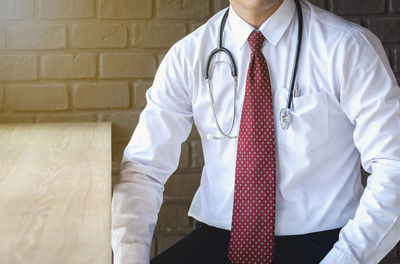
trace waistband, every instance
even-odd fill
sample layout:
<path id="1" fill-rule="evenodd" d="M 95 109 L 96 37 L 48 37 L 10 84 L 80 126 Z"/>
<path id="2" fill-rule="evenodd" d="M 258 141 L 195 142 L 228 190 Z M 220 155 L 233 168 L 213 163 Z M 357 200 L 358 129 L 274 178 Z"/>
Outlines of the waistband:
<path id="1" fill-rule="evenodd" d="M 287 238 L 289 239 L 293 239 L 307 237 L 316 237 L 332 236 L 338 235 L 341 229 L 342 228 L 340 228 L 336 229 L 326 230 L 322 231 L 304 234 L 295 235 L 279 236 L 275 236 L 276 238 L 283 239 Z M 212 226 L 210 226 L 202 222 L 196 220 L 195 227 L 196 229 L 203 228 L 208 228 L 215 229 L 228 232 L 230 233 L 230 231 L 228 230 L 222 229 Z"/>

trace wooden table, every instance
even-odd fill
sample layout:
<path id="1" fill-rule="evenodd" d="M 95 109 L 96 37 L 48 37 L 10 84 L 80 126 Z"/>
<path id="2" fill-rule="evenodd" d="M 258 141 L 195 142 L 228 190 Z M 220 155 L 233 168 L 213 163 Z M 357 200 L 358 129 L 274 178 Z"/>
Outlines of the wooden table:
<path id="1" fill-rule="evenodd" d="M 111 123 L 54 123 L 50 124 L 0 124 L 0 264 L 62 264 L 66 263 L 77 264 L 84 263 L 96 264 L 111 263 L 110 226 L 111 178 Z"/>

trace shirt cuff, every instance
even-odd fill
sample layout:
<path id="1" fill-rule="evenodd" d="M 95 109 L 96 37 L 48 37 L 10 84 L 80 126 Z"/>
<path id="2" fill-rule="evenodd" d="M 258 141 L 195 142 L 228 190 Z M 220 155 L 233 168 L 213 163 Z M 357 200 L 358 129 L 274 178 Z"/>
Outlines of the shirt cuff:
<path id="1" fill-rule="evenodd" d="M 361 262 L 352 256 L 345 253 L 334 247 L 331 250 L 320 263 L 321 264 L 338 264 L 336 263 L 345 264 L 361 264 Z"/>
<path id="2" fill-rule="evenodd" d="M 122 245 L 115 249 L 113 249 L 114 254 L 113 259 L 113 263 L 116 264 L 146 264 L 150 263 L 150 254 L 149 249 L 147 246 L 140 244 L 131 244 L 127 245 Z"/>

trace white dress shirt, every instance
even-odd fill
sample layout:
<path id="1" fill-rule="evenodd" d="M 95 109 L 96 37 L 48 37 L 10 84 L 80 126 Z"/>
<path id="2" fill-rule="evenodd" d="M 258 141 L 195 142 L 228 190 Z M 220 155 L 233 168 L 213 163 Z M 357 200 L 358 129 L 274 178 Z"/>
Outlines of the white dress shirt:
<path id="1" fill-rule="evenodd" d="M 297 80 L 299 91 L 293 102 L 292 121 L 288 131 L 279 126 L 279 112 L 286 104 L 297 40 L 298 21 L 294 1 L 284 0 L 279 9 L 258 28 L 266 38 L 262 51 L 268 63 L 274 100 L 275 132 L 277 162 L 276 235 L 295 235 L 343 227 L 338 242 L 322 262 L 326 264 L 377 263 L 396 245 L 400 236 L 400 92 L 380 41 L 368 30 L 340 18 L 305 1 L 301 1 L 304 19 L 303 41 Z M 119 184 L 114 188 L 112 240 L 115 264 L 148 263 L 151 241 L 162 199 L 163 186 L 171 174 L 176 170 L 180 154 L 181 143 L 185 141 L 194 123 L 201 135 L 205 162 L 200 185 L 191 204 L 189 215 L 202 222 L 220 228 L 230 230 L 233 205 L 237 139 L 218 140 L 207 138 L 208 134 L 220 136 L 215 124 L 205 79 L 205 65 L 209 53 L 217 47 L 219 31 L 223 10 L 211 18 L 208 22 L 173 46 L 163 60 L 156 74 L 153 85 L 147 92 L 147 105 L 140 117 L 140 121 L 124 153 Z M 237 110 L 232 135 L 238 135 L 250 54 L 247 38 L 254 29 L 237 15 L 231 7 L 224 31 L 223 45 L 231 51 L 238 69 Z M 232 116 L 233 86 L 227 56 L 220 54 L 213 60 L 215 64 L 212 68 L 212 87 L 218 119 L 224 131 L 229 129 Z M 360 163 L 371 175 L 364 191 L 360 179 Z"/>

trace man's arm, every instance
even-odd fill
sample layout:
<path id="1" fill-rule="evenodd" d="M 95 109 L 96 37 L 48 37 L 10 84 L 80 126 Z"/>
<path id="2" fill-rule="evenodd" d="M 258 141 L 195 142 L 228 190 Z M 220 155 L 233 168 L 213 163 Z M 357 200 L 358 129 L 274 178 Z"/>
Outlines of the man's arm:
<path id="1" fill-rule="evenodd" d="M 153 85 L 146 93 L 147 105 L 141 114 L 139 122 L 125 151 L 123 157 L 119 184 L 115 185 L 112 206 L 112 243 L 115 264 L 138 264 L 149 263 L 151 241 L 157 220 L 157 216 L 162 203 L 162 197 L 163 187 L 168 178 L 176 169 L 178 164 L 182 142 L 186 140 L 192 128 L 192 112 L 190 95 L 188 91 L 189 86 L 185 75 L 188 71 L 188 65 L 184 65 L 185 61 L 177 50 L 173 47 L 164 58 L 157 72 Z"/>
<path id="2" fill-rule="evenodd" d="M 360 153 L 363 168 L 371 174 L 354 218 L 347 223 L 340 233 L 339 240 L 331 251 L 321 263 L 327 264 L 334 263 L 349 264 L 360 263 L 364 264 L 377 263 L 396 245 L 400 237 L 400 143 L 400 91 L 379 40 L 369 30 L 357 29 L 346 37 L 338 51 L 343 59 L 335 66 L 340 75 L 338 81 L 341 85 L 340 102 L 344 111 L 355 127 L 353 136 L 355 144 Z"/>

